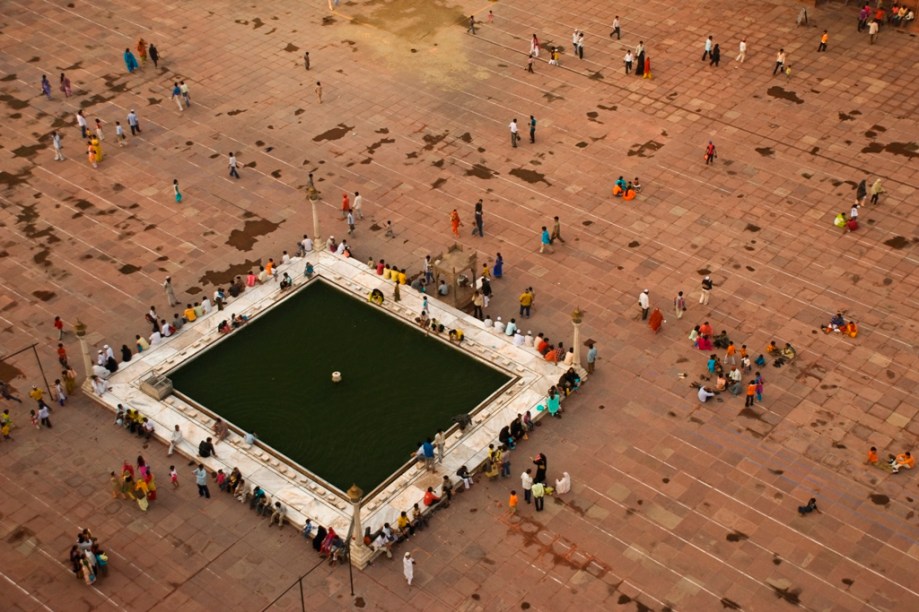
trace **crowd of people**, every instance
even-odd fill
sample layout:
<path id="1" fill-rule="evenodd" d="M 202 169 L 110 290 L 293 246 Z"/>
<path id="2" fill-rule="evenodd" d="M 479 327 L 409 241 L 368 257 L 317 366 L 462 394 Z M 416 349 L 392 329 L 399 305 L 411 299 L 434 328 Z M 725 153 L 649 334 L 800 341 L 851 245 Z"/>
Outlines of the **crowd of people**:
<path id="1" fill-rule="evenodd" d="M 89 529 L 82 529 L 77 535 L 76 542 L 72 545 L 69 555 L 69 562 L 75 578 L 83 581 L 86 585 L 91 586 L 97 581 L 99 577 L 107 575 L 109 558 Z"/>

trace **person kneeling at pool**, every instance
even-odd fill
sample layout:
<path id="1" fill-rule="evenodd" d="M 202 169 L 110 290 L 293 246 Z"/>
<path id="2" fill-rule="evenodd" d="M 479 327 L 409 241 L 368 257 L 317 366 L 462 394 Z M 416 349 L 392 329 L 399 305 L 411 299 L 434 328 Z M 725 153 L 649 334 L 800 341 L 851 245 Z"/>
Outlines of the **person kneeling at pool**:
<path id="1" fill-rule="evenodd" d="M 384 298 L 383 293 L 378 289 L 373 289 L 368 296 L 368 300 L 377 305 L 382 305 Z"/>
<path id="2" fill-rule="evenodd" d="M 448 334 L 451 342 L 461 343 L 463 339 L 464 335 L 463 331 L 460 329 L 451 329 Z"/>
<path id="3" fill-rule="evenodd" d="M 217 331 L 222 334 L 226 334 L 230 332 L 231 328 L 226 320 L 224 320 L 219 323 L 217 327 Z"/>
<path id="4" fill-rule="evenodd" d="M 314 269 L 313 265 L 309 262 L 306 262 L 304 271 L 304 275 L 308 278 L 312 277 L 314 273 Z"/>
<path id="5" fill-rule="evenodd" d="M 284 272 L 283 276 L 280 282 L 280 290 L 284 290 L 288 289 L 292 287 L 292 279 L 287 272 Z"/>

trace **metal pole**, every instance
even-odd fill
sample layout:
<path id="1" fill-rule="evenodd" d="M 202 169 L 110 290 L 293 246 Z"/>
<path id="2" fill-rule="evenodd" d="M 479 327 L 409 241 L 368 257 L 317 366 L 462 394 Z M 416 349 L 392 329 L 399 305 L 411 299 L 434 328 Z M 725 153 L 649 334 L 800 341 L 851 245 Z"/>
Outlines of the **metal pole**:
<path id="1" fill-rule="evenodd" d="M 37 352 L 36 345 L 33 343 L 32 348 L 34 354 L 46 387 L 49 393 L 49 397 L 53 395 L 49 384 L 39 357 Z"/>

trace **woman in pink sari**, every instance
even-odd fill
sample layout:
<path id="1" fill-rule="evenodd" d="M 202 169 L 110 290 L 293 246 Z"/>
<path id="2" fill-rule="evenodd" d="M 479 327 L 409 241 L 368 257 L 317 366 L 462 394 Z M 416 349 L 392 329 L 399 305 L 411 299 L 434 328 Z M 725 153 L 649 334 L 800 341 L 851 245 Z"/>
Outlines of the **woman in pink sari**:
<path id="1" fill-rule="evenodd" d="M 64 93 L 65 97 L 70 97 L 72 94 L 71 82 L 69 78 L 66 77 L 65 73 L 61 73 L 60 78 L 60 90 Z"/>

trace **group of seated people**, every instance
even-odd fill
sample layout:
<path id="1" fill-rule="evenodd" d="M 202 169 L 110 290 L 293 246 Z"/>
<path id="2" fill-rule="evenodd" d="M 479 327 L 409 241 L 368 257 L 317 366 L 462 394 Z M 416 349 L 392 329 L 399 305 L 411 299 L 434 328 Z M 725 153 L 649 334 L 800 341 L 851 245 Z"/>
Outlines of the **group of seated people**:
<path id="1" fill-rule="evenodd" d="M 238 315 L 232 315 L 230 320 L 222 320 L 217 327 L 217 331 L 222 334 L 227 334 L 236 329 L 240 328 L 248 322 L 249 318 L 247 315 L 236 314 Z"/>
<path id="2" fill-rule="evenodd" d="M 913 11 L 907 7 L 905 3 L 901 4 L 894 2 L 888 14 L 882 6 L 878 6 L 874 12 L 874 20 L 880 25 L 885 22 L 898 26 L 906 24 L 915 19 L 915 15 Z"/>
<path id="3" fill-rule="evenodd" d="M 392 559 L 392 546 L 409 538 L 418 531 L 426 527 L 432 511 L 440 507 L 447 507 L 452 497 L 454 487 L 450 477 L 445 475 L 441 487 L 441 496 L 437 495 L 432 485 L 428 487 L 420 503 L 414 503 L 410 511 L 401 511 L 394 529 L 388 521 L 377 532 L 372 532 L 371 527 L 366 527 L 363 536 L 363 543 L 373 550 L 383 552 L 388 558 Z"/>
<path id="4" fill-rule="evenodd" d="M 326 244 L 329 251 L 335 254 L 348 258 L 352 257 L 352 251 L 346 240 L 344 239 L 338 244 L 333 236 L 330 236 Z"/>
<path id="5" fill-rule="evenodd" d="M 846 213 L 840 211 L 834 219 L 834 225 L 839 228 L 844 229 L 846 232 L 858 230 L 859 226 L 856 217 L 847 218 Z"/>
<path id="6" fill-rule="evenodd" d="M 138 410 L 124 407 L 120 402 L 117 406 L 115 418 L 115 424 L 123 427 L 131 433 L 148 440 L 151 438 L 155 430 L 153 423 L 147 417 L 143 417 Z"/>
<path id="7" fill-rule="evenodd" d="M 892 473 L 896 474 L 902 469 L 911 469 L 915 467 L 915 458 L 913 458 L 910 451 L 906 451 L 897 455 L 889 454 L 887 464 Z M 872 446 L 868 452 L 867 463 L 874 465 L 878 465 L 879 461 L 876 447 Z"/>
<path id="8" fill-rule="evenodd" d="M 821 330 L 825 333 L 844 333 L 853 338 L 857 337 L 858 333 L 858 327 L 856 322 L 852 320 L 847 322 L 845 318 L 841 312 L 837 312 L 836 315 L 831 318 L 829 324 L 821 325 Z"/>
<path id="9" fill-rule="evenodd" d="M 620 197 L 627 201 L 633 200 L 641 190 L 641 185 L 638 177 L 635 177 L 634 181 L 625 181 L 621 175 L 614 184 L 612 191 L 613 197 Z"/>
<path id="10" fill-rule="evenodd" d="M 382 258 L 375 265 L 372 257 L 368 261 L 368 268 L 375 270 L 378 275 L 382 276 L 384 280 L 391 280 L 401 285 L 408 285 L 408 276 L 405 268 L 400 269 L 385 262 Z"/>
<path id="11" fill-rule="evenodd" d="M 774 340 L 771 340 L 766 348 L 767 353 L 779 360 L 784 360 L 785 362 L 789 362 L 795 359 L 796 355 L 796 350 L 791 344 L 786 342 L 784 347 L 780 349 L 777 345 Z"/>

